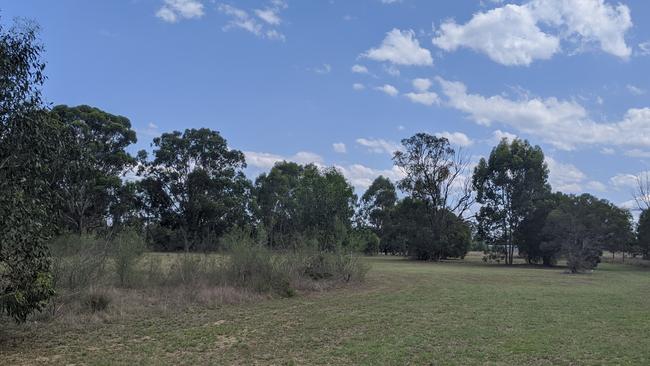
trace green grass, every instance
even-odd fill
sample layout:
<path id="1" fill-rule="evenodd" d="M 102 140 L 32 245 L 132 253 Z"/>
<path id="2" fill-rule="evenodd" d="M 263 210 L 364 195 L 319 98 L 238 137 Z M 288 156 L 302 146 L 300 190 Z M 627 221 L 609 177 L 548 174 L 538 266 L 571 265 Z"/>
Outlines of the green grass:
<path id="1" fill-rule="evenodd" d="M 22 325 L 4 324 L 0 334 L 0 364 L 236 364 L 395 364 L 450 364 L 535 365 L 650 364 L 650 271 L 637 266 L 602 264 L 593 274 L 567 275 L 560 269 L 531 268 L 526 266 L 485 265 L 476 261 L 437 263 L 419 263 L 397 258 L 376 257 L 367 259 L 372 266 L 365 284 L 285 299 L 274 299 L 236 305 L 205 306 L 171 311 L 126 311 L 122 316 L 88 324 L 43 323 Z"/>

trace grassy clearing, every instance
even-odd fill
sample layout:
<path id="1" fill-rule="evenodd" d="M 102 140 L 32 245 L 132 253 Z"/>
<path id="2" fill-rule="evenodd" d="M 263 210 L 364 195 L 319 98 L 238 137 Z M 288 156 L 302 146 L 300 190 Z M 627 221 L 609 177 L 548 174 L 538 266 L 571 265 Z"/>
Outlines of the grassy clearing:
<path id="1" fill-rule="evenodd" d="M 482 264 L 477 257 L 470 257 L 465 262 L 419 263 L 397 258 L 376 257 L 366 259 L 372 266 L 365 284 L 280 299 L 276 298 L 233 305 L 201 305 L 167 309 L 125 306 L 120 315 L 92 321 L 73 323 L 66 322 L 32 323 L 20 326 L 9 323 L 0 331 L 0 364 L 134 364 L 397 364 L 492 364 L 496 365 L 619 364 L 650 364 L 650 271 L 642 267 L 604 263 L 594 273 L 583 275 L 566 275 L 563 270 Z M 130 296 L 146 296 L 138 292 Z"/>

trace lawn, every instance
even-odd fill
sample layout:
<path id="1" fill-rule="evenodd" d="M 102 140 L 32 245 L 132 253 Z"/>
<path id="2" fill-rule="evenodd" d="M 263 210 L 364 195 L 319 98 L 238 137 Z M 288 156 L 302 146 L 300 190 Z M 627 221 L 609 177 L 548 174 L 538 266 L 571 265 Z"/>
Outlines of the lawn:
<path id="1" fill-rule="evenodd" d="M 366 259 L 373 266 L 364 284 L 284 299 L 270 299 L 235 305 L 204 306 L 171 311 L 124 311 L 121 316 L 82 324 L 67 324 L 56 322 L 17 325 L 5 323 L 0 331 L 0 365 L 19 364 L 288 364 L 395 364 L 450 364 L 535 365 L 650 364 L 650 270 L 635 266 L 603 263 L 592 274 L 568 275 L 563 270 L 484 264 L 474 258 L 463 262 L 420 263 L 398 258 L 380 256 Z"/>

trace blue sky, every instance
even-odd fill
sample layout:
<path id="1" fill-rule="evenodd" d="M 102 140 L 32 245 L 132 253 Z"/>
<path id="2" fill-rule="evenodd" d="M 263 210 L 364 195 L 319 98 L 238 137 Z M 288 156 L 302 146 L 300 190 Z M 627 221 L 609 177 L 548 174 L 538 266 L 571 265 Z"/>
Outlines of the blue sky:
<path id="1" fill-rule="evenodd" d="M 139 143 L 132 150 L 149 147 L 152 137 L 166 131 L 205 126 L 220 131 L 233 147 L 246 152 L 251 178 L 281 158 L 338 167 L 361 192 L 377 174 L 400 178 L 388 154 L 401 139 L 421 131 L 447 136 L 475 159 L 487 155 L 500 136 L 519 136 L 543 147 L 548 158 L 553 188 L 568 192 L 589 192 L 621 204 L 630 200 L 635 174 L 650 168 L 650 1 L 640 0 L 534 0 L 526 1 L 474 0 L 458 1 L 388 0 L 328 1 L 266 0 L 246 1 L 174 0 L 75 1 L 21 0 L 0 3 L 2 22 L 17 16 L 34 19 L 41 25 L 48 66 L 45 93 L 50 104 L 89 104 L 129 118 L 138 132 Z"/>

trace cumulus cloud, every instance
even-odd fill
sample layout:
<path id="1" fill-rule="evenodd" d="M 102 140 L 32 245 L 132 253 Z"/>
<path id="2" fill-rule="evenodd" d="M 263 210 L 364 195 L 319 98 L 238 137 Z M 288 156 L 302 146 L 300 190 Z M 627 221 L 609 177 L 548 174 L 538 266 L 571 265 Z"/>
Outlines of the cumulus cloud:
<path id="1" fill-rule="evenodd" d="M 375 169 L 359 164 L 352 164 L 347 166 L 337 165 L 333 166 L 342 173 L 353 186 L 359 189 L 367 189 L 377 177 L 381 175 L 390 179 L 394 182 L 403 178 L 404 176 L 403 172 L 398 167 L 394 166 L 390 169 Z"/>
<path id="2" fill-rule="evenodd" d="M 268 8 L 262 9 L 254 9 L 253 12 L 257 17 L 252 16 L 248 11 L 228 4 L 218 4 L 217 10 L 230 18 L 229 22 L 223 27 L 224 32 L 233 29 L 241 29 L 249 32 L 258 37 L 267 39 L 284 41 L 286 37 L 276 28 L 281 22 L 279 12 L 287 6 L 285 2 L 280 0 L 272 0 Z"/>
<path id="3" fill-rule="evenodd" d="M 244 153 L 248 166 L 263 169 L 271 169 L 277 162 L 286 161 L 290 161 L 302 164 L 308 164 L 312 163 L 322 167 L 323 158 L 319 155 L 312 152 L 302 151 L 290 156 L 285 156 L 269 153 L 262 152 L 244 151 Z"/>
<path id="4" fill-rule="evenodd" d="M 441 132 L 435 134 L 436 136 L 445 138 L 453 145 L 464 147 L 469 146 L 473 144 L 473 140 L 469 138 L 466 134 L 459 132 L 449 132 L 445 131 Z"/>
<path id="5" fill-rule="evenodd" d="M 560 149 L 571 150 L 582 144 L 621 145 L 650 147 L 650 108 L 629 109 L 619 122 L 597 123 L 590 118 L 585 108 L 574 101 L 563 101 L 553 97 L 544 99 L 525 97 L 519 100 L 512 100 L 499 95 L 487 97 L 477 94 L 470 94 L 463 83 L 436 78 L 441 86 L 443 94 L 447 97 L 446 104 L 451 107 L 464 112 L 475 122 L 482 125 L 489 125 L 496 122 L 515 129 L 519 132 L 532 135 Z"/>
<path id="6" fill-rule="evenodd" d="M 434 92 L 427 92 L 417 93 L 412 92 L 404 94 L 404 95 L 413 102 L 425 105 L 430 106 L 434 104 L 439 104 L 440 100 L 438 94 Z"/>
<path id="7" fill-rule="evenodd" d="M 424 92 L 428 90 L 432 85 L 432 83 L 430 79 L 424 78 L 417 78 L 412 81 L 413 88 L 417 91 L 420 92 Z"/>
<path id="8" fill-rule="evenodd" d="M 396 151 L 400 150 L 401 146 L 397 143 L 389 141 L 383 139 L 363 138 L 357 138 L 356 143 L 364 147 L 369 151 L 375 153 L 385 153 L 391 155 Z"/>
<path id="9" fill-rule="evenodd" d="M 173 23 L 177 22 L 182 19 L 200 18 L 204 15 L 203 4 L 197 0 L 165 0 L 163 6 L 154 14 L 159 18 L 166 22 Z"/>
<path id="10" fill-rule="evenodd" d="M 492 134 L 492 143 L 497 144 L 504 138 L 510 141 L 511 141 L 517 138 L 517 135 L 499 130 L 495 130 Z"/>
<path id="11" fill-rule="evenodd" d="M 552 158 L 553 157 L 545 156 L 545 161 L 549 169 L 549 182 L 554 190 L 569 193 L 577 193 L 583 191 L 582 183 L 586 180 L 586 175 L 579 169 L 573 165 L 559 162 Z"/>
<path id="12" fill-rule="evenodd" d="M 476 13 L 466 24 L 458 24 L 452 20 L 443 23 L 433 39 L 433 44 L 447 51 L 453 51 L 461 47 L 466 47 L 485 54 L 494 61 L 506 65 L 528 65 L 535 60 L 548 59 L 561 50 L 561 40 L 576 41 L 582 46 L 588 44 L 596 44 L 605 52 L 626 60 L 631 54 L 631 48 L 625 43 L 625 34 L 632 26 L 629 7 L 621 4 L 611 5 L 602 0 L 531 0 L 521 5 L 510 4 L 484 12 Z"/>
<path id="13" fill-rule="evenodd" d="M 610 178 L 610 183 L 615 187 L 619 189 L 622 188 L 633 188 L 637 187 L 637 176 L 632 174 L 618 174 Z"/>
<path id="14" fill-rule="evenodd" d="M 342 142 L 336 142 L 338 143 L 333 143 L 332 146 L 335 152 L 340 153 L 346 153 L 347 151 L 346 145 Z"/>
<path id="15" fill-rule="evenodd" d="M 394 29 L 387 33 L 385 38 L 380 46 L 369 50 L 362 54 L 362 56 L 376 61 L 387 62 L 398 65 L 405 65 L 428 66 L 434 64 L 429 50 L 420 47 L 419 41 L 415 37 L 415 33 L 411 30 L 407 30 L 403 31 L 398 29 Z"/>
<path id="16" fill-rule="evenodd" d="M 393 86 L 389 84 L 385 84 L 385 85 L 378 87 L 377 87 L 374 89 L 382 92 L 388 95 L 393 97 L 398 95 L 399 93 L 398 89 L 397 89 Z"/>
<path id="17" fill-rule="evenodd" d="M 359 83 L 353 83 L 352 87 L 353 89 L 358 91 L 366 89 L 365 88 L 365 86 L 363 84 Z"/>

